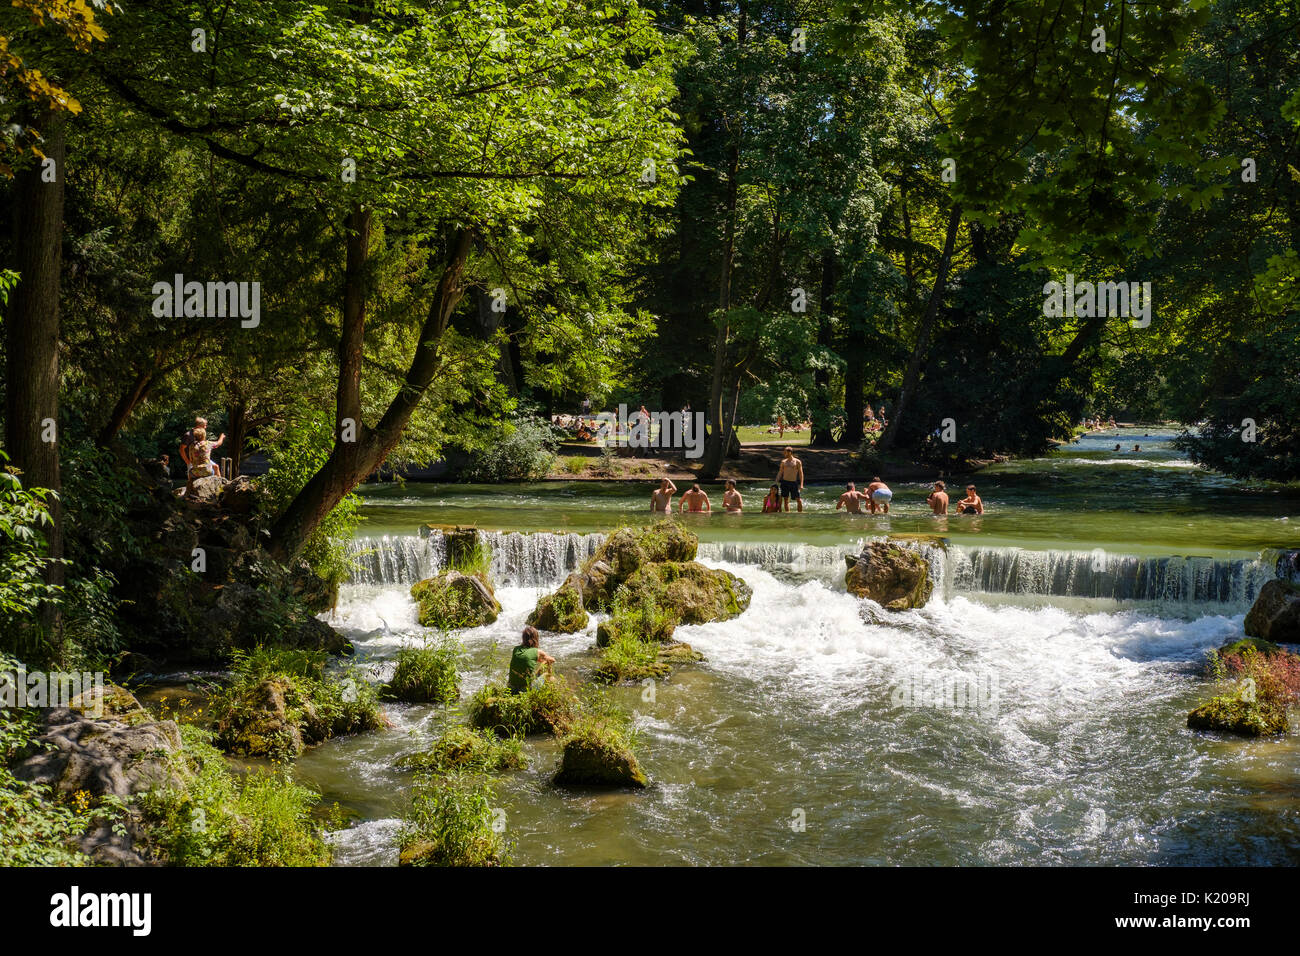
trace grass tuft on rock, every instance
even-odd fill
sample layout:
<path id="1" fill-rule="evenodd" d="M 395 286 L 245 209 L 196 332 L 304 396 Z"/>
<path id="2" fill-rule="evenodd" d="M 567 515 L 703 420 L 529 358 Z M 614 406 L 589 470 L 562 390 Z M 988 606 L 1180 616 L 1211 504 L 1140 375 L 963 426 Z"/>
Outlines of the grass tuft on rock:
<path id="1" fill-rule="evenodd" d="M 622 787 L 641 789 L 649 786 L 649 781 L 635 754 L 636 738 L 629 715 L 619 709 L 606 697 L 588 696 L 584 700 L 584 710 L 559 739 L 563 749 L 560 766 L 552 781 L 557 786 Z"/>
<path id="2" fill-rule="evenodd" d="M 477 729 L 463 725 L 454 725 L 446 730 L 429 750 L 404 756 L 397 761 L 398 768 L 436 774 L 459 772 L 489 773 L 525 769 L 528 764 L 523 752 L 521 737 L 500 737 L 491 729 Z"/>
<path id="3" fill-rule="evenodd" d="M 421 645 L 405 645 L 397 652 L 395 672 L 385 688 L 385 697 L 411 703 L 445 703 L 458 699 L 460 695 L 459 666 L 466 651 L 462 643 L 446 635 L 426 639 Z"/>
<path id="4" fill-rule="evenodd" d="M 494 806 L 496 799 L 495 790 L 487 779 L 457 773 L 439 777 L 425 777 L 418 782 L 398 838 L 399 864 L 403 866 L 454 866 L 458 867 L 507 865 L 509 859 L 509 846 L 501 832 L 500 815 Z"/>
<path id="5" fill-rule="evenodd" d="M 1300 699 L 1300 656 L 1264 642 L 1245 639 L 1227 645 L 1218 651 L 1210 652 L 1207 669 L 1211 679 L 1221 682 L 1232 682 L 1230 692 L 1214 696 L 1188 714 L 1187 725 L 1190 729 L 1220 732 L 1252 737 L 1285 735 L 1289 728 L 1289 714 Z"/>
<path id="6" fill-rule="evenodd" d="M 573 722 L 580 710 L 580 701 L 567 681 L 560 675 L 550 675 L 543 681 L 535 681 L 529 689 L 519 694 L 511 694 L 507 688 L 497 683 L 490 683 L 476 693 L 469 703 L 469 718 L 472 726 L 508 737 L 520 737 L 540 733 L 560 734 Z"/>

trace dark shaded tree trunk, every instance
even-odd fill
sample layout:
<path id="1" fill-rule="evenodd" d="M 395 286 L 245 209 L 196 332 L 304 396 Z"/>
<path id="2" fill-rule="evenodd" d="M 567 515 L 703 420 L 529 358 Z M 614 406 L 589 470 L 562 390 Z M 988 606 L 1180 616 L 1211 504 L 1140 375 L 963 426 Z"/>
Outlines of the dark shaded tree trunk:
<path id="1" fill-rule="evenodd" d="M 12 221 L 14 258 L 12 263 L 20 278 L 12 293 L 5 327 L 6 361 L 5 448 L 12 466 L 20 469 L 24 487 L 60 490 L 59 371 L 58 345 L 60 330 L 59 312 L 65 166 L 66 118 L 48 111 L 36 119 L 37 126 L 44 131 L 43 153 L 53 164 L 51 176 L 42 162 L 27 167 L 15 174 Z M 46 530 L 51 561 L 44 575 L 48 584 L 62 585 L 64 578 L 61 504 L 51 501 L 52 526 Z M 59 622 L 56 605 L 46 603 L 40 613 L 40 624 L 46 636 L 56 641 Z"/>
<path id="2" fill-rule="evenodd" d="M 831 378 L 829 370 L 821 369 L 815 372 L 814 403 L 810 447 L 832 448 L 836 443 L 832 433 L 831 422 L 835 413 L 835 404 L 830 394 Z M 833 348 L 834 344 L 831 322 L 831 303 L 834 289 L 836 266 L 834 252 L 828 249 L 823 256 L 819 299 L 818 344 L 828 349 Z"/>
<path id="3" fill-rule="evenodd" d="M 116 402 L 108 420 L 97 435 L 96 442 L 100 447 L 106 447 L 116 437 L 135 410 L 143 401 L 153 386 L 157 372 L 156 366 L 147 370 L 139 372 L 132 383 Z"/>
<path id="4" fill-rule="evenodd" d="M 880 451 L 886 451 L 893 447 L 909 406 L 919 383 L 920 375 L 935 321 L 944 296 L 956 238 L 961 223 L 961 209 L 955 206 L 951 211 L 946 231 L 944 244 L 926 310 L 923 316 L 898 398 L 890 412 L 888 424 L 878 444 Z"/>
<path id="5" fill-rule="evenodd" d="M 405 426 L 427 390 L 439 366 L 438 345 L 464 292 L 463 275 L 473 239 L 468 229 L 460 228 L 451 236 L 439 283 L 421 330 L 419 341 L 400 389 L 373 430 L 361 421 L 360 382 L 361 353 L 364 343 L 365 299 L 364 275 L 368 254 L 369 213 L 360 219 L 355 209 L 349 219 L 348 250 L 340 349 L 340 370 L 336 400 L 339 428 L 331 456 L 273 523 L 271 553 L 281 560 L 289 560 L 299 552 L 318 525 L 343 498 L 378 468 L 400 441 Z M 351 417 L 355 423 L 355 441 L 344 441 L 343 421 Z"/>

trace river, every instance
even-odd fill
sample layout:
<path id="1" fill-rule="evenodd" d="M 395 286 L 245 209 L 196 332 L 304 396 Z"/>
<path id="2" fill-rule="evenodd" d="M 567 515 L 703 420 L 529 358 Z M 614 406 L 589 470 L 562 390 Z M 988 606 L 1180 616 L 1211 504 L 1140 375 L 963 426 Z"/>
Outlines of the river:
<path id="1" fill-rule="evenodd" d="M 1258 587 L 1274 573 L 1275 549 L 1296 546 L 1300 491 L 1252 487 L 1198 470 L 1169 446 L 1170 434 L 1138 430 L 1101 432 L 1044 457 L 991 467 L 975 477 L 989 513 L 980 517 L 927 517 L 921 484 L 899 483 L 890 517 L 849 516 L 832 511 L 840 486 L 809 485 L 805 514 L 686 516 L 701 539 L 700 560 L 742 576 L 755 590 L 749 611 L 733 621 L 678 629 L 708 660 L 678 670 L 649 695 L 639 686 L 611 690 L 635 718 L 641 759 L 654 784 L 646 792 L 572 792 L 550 786 L 558 750 L 549 738 L 528 740 L 529 770 L 499 777 L 499 797 L 518 864 L 1300 864 L 1300 746 L 1294 737 L 1264 741 L 1221 739 L 1187 731 L 1184 716 L 1205 694 L 1200 671 L 1205 652 L 1236 634 Z M 408 586 L 439 567 L 441 538 L 417 531 L 423 523 L 475 524 L 493 549 L 493 578 L 504 609 L 497 623 L 462 634 L 469 651 L 463 698 L 501 671 L 534 602 L 599 545 L 602 532 L 646 519 L 649 484 L 562 482 L 510 486 L 386 485 L 367 490 L 356 550 L 361 565 L 330 623 L 354 639 L 361 662 L 382 680 L 398 647 L 421 636 Z M 357 824 L 335 836 L 339 864 L 395 864 L 395 837 L 412 778 L 392 766 L 399 755 L 426 748 L 456 712 L 433 706 L 388 704 L 392 730 L 328 742 L 301 757 L 296 772 L 356 817 Z M 949 540 L 947 550 L 929 549 L 937 589 L 928 606 L 871 624 L 843 586 L 844 557 L 865 539 L 896 532 L 938 533 Z M 543 636 L 561 671 L 580 677 L 593 661 L 594 622 L 584 634 Z M 741 483 L 747 506 L 756 510 L 767 483 Z M 931 699 L 941 687 L 964 707 Z"/>

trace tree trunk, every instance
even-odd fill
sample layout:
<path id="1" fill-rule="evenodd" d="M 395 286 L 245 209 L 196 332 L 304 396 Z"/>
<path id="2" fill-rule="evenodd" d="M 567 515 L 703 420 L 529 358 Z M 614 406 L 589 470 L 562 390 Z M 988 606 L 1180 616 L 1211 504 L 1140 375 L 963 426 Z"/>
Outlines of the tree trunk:
<path id="1" fill-rule="evenodd" d="M 59 427 L 59 363 L 58 359 L 60 283 L 64 185 L 66 118 L 48 111 L 37 119 L 37 126 L 46 133 L 42 148 L 48 160 L 53 160 L 52 174 L 39 162 L 16 173 L 13 194 L 13 229 L 14 267 L 21 277 L 12 293 L 5 328 L 7 368 L 6 387 L 5 443 L 10 465 L 20 469 L 24 487 L 60 490 Z M 52 524 L 46 531 L 51 561 L 45 571 L 46 582 L 55 585 L 63 584 L 62 507 L 58 501 L 50 501 Z M 57 641 L 58 617 L 55 605 L 46 603 L 40 613 L 40 624 L 46 636 Z"/>
<path id="2" fill-rule="evenodd" d="M 931 333 L 944 295 L 955 243 L 961 220 L 961 209 L 955 206 L 951 211 L 941 255 L 926 311 L 921 322 L 913 350 L 897 401 L 890 413 L 887 427 L 878 444 L 879 450 L 886 451 L 894 445 L 902 422 L 918 384 L 923 361 L 927 352 Z"/>
<path id="3" fill-rule="evenodd" d="M 247 405 L 243 399 L 235 399 L 228 408 L 227 414 L 229 433 L 229 440 L 225 451 L 226 455 L 232 459 L 232 477 L 237 477 L 240 472 L 249 430 L 249 423 Z"/>
<path id="4" fill-rule="evenodd" d="M 359 360 L 355 384 L 350 372 L 354 347 L 358 357 L 363 344 L 360 327 L 364 322 L 364 289 L 359 300 L 356 288 L 345 288 L 344 326 L 340 347 L 340 372 L 336 405 L 341 416 L 356 418 L 355 442 L 343 442 L 341 430 L 330 457 L 273 523 L 271 553 L 284 562 L 295 556 L 321 522 L 338 503 L 382 463 L 401 439 L 405 426 L 424 395 L 439 367 L 438 344 L 463 293 L 463 271 L 471 250 L 472 235 L 462 227 L 452 237 L 447 259 L 403 384 L 373 430 L 360 421 Z M 365 249 L 349 234 L 349 276 L 359 276 L 364 262 Z M 353 254 L 363 257 L 353 270 Z"/>
<path id="5" fill-rule="evenodd" d="M 715 479 L 720 472 L 730 444 L 732 407 L 730 414 L 724 408 L 729 356 L 729 327 L 726 314 L 730 307 L 731 279 L 734 259 L 740 142 L 741 132 L 739 125 L 734 132 L 729 154 L 725 208 L 724 238 L 719 277 L 719 326 L 715 340 L 714 358 L 707 415 L 711 423 L 701 462 L 701 478 Z M 745 5 L 741 2 L 738 21 L 738 45 L 744 47 L 746 39 L 747 15 Z"/>
<path id="6" fill-rule="evenodd" d="M 812 412 L 812 428 L 810 436 L 810 447 L 831 448 L 836 444 L 832 433 L 831 424 L 835 411 L 835 404 L 830 394 L 830 372 L 820 368 L 814 375 L 814 390 L 813 399 L 815 406 Z M 821 284 L 819 297 L 818 344 L 828 349 L 834 346 L 830 312 L 835 278 L 835 257 L 833 251 L 827 250 L 823 255 Z"/>
<path id="7" fill-rule="evenodd" d="M 156 366 L 144 371 L 139 372 L 133 382 L 117 401 L 107 421 L 96 437 L 96 443 L 101 447 L 107 447 L 122 429 L 130 416 L 143 400 L 153 386 L 157 370 Z"/>

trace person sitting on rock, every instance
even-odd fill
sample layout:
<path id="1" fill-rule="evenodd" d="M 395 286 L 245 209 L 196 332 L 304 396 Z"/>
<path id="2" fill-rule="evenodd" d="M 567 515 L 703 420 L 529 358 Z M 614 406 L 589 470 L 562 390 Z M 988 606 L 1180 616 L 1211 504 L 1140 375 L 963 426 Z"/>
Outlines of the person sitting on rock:
<path id="1" fill-rule="evenodd" d="M 198 427 L 193 430 L 194 441 L 189 450 L 188 458 L 190 465 L 188 476 L 189 489 L 192 489 L 195 481 L 207 477 L 220 477 L 219 467 L 211 459 L 211 452 L 223 444 L 226 437 L 224 433 L 215 442 L 207 440 L 206 428 Z"/>
<path id="2" fill-rule="evenodd" d="M 530 689 L 540 667 L 548 672 L 556 659 L 539 649 L 540 634 L 536 627 L 529 625 L 524 627 L 522 634 L 522 644 L 513 648 L 509 669 L 508 688 L 512 694 L 522 693 Z"/>

